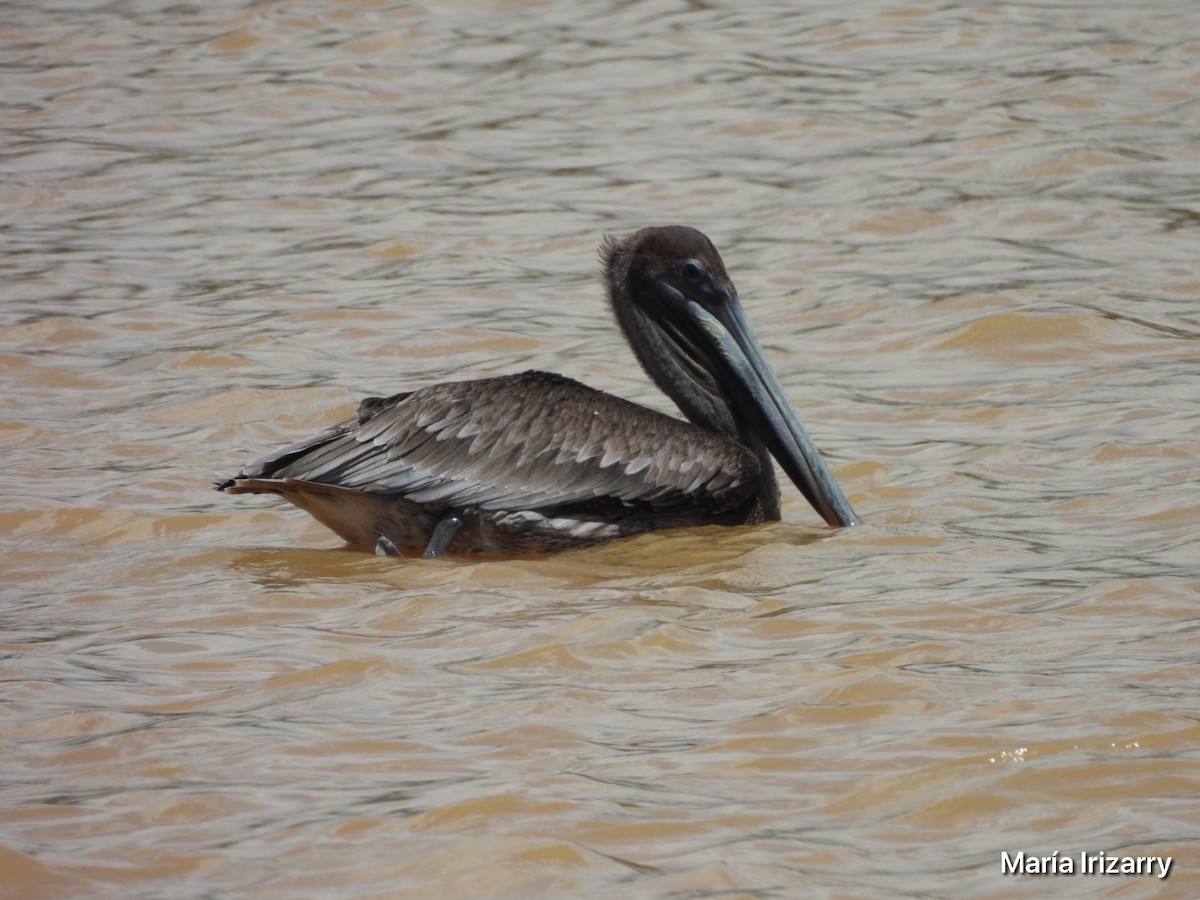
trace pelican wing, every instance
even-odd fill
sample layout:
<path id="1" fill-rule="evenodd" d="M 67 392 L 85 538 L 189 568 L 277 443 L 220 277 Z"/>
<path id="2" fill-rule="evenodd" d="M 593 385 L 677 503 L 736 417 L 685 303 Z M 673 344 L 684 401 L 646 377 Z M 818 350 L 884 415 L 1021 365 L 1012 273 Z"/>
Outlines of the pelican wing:
<path id="1" fill-rule="evenodd" d="M 415 503 L 496 510 L 531 510 L 607 501 L 665 509 L 700 508 L 717 511 L 737 506 L 755 487 L 760 463 L 751 451 L 716 433 L 592 389 L 560 375 L 531 371 L 511 376 L 441 384 L 389 397 L 364 400 L 356 416 L 308 440 L 286 447 L 248 466 L 237 478 L 288 480 L 319 483 L 376 494 L 398 495 Z"/>

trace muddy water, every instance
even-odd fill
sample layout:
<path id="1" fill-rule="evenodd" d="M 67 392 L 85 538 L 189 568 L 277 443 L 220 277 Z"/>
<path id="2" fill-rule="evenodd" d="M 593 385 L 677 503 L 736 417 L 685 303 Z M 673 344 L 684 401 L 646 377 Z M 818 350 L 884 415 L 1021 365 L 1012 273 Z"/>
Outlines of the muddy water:
<path id="1" fill-rule="evenodd" d="M 10 4 L 2 16 L 0 373 L 3 697 L 0 707 L 0 895 L 18 897 L 383 896 L 1200 896 L 1200 646 L 1198 642 L 1200 369 L 1200 23 L 1190 2 L 1009 5 L 573 3 Z M 679 531 L 538 561 L 404 563 L 338 551 L 333 535 L 271 499 L 221 497 L 208 486 L 256 454 L 347 415 L 359 397 L 441 379 L 547 368 L 665 409 L 622 345 L 600 299 L 594 256 L 601 234 L 669 220 L 697 225 L 718 243 L 769 355 L 865 523 L 834 534 L 791 494 L 781 523 L 748 529 Z M 1173 856 L 1171 876 L 1004 876 L 1002 852 Z"/>

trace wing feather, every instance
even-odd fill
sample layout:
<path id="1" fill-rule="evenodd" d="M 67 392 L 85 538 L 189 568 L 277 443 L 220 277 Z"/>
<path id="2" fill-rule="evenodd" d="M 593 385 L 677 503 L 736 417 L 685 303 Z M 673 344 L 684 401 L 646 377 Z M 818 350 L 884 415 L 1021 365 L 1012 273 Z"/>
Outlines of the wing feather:
<path id="1" fill-rule="evenodd" d="M 440 384 L 387 398 L 369 398 L 360 405 L 358 415 L 305 442 L 295 443 L 248 466 L 238 478 L 294 479 L 379 494 L 395 494 L 417 503 L 499 510 L 531 510 L 608 501 L 650 505 L 659 509 L 704 508 L 714 511 L 734 507 L 753 491 L 760 469 L 755 454 L 726 437 L 592 389 L 559 375 L 533 371 L 498 378 Z"/>

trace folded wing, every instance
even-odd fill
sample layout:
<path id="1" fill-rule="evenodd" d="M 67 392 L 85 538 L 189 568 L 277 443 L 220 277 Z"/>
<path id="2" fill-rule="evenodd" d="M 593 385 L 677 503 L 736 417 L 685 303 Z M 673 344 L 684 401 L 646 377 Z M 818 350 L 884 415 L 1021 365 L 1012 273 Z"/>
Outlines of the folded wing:
<path id="1" fill-rule="evenodd" d="M 397 495 L 416 503 L 493 510 L 540 510 L 605 502 L 649 506 L 662 512 L 698 508 L 716 512 L 735 507 L 755 489 L 760 465 L 753 453 L 721 435 L 589 388 L 560 375 L 532 371 L 498 378 L 446 383 L 388 397 L 364 399 L 356 416 L 308 440 L 286 447 L 250 465 L 226 486 L 236 490 L 237 479 L 290 480 L 330 485 L 375 494 Z"/>

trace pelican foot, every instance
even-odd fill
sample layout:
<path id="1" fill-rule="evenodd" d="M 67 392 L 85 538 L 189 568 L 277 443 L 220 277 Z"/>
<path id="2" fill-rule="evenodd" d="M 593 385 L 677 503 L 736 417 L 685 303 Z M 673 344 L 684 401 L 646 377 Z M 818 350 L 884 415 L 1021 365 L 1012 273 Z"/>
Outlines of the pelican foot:
<path id="1" fill-rule="evenodd" d="M 377 556 L 400 557 L 403 555 L 394 543 L 385 536 L 379 535 L 374 552 Z"/>
<path id="2" fill-rule="evenodd" d="M 471 517 L 470 512 L 454 509 L 450 509 L 443 514 L 434 529 L 429 543 L 421 557 L 425 559 L 436 558 L 446 551 L 450 544 Z"/>

